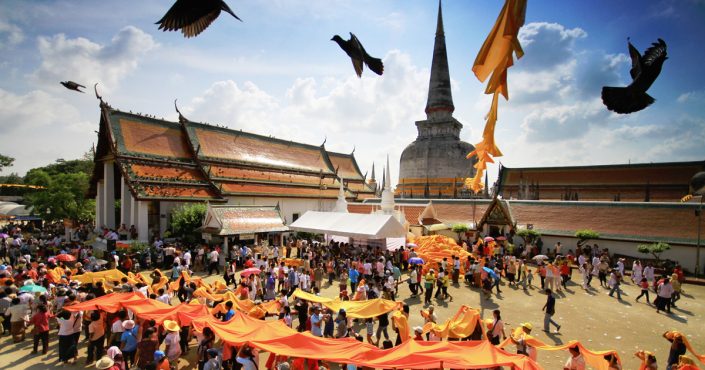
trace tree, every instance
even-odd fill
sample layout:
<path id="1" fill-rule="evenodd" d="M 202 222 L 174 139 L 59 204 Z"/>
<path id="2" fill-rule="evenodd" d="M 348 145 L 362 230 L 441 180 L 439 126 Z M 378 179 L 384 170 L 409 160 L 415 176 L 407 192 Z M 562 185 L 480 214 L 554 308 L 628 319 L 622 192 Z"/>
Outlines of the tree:
<path id="1" fill-rule="evenodd" d="M 12 166 L 15 159 L 11 157 L 0 154 L 0 170 L 1 172 L 4 167 L 10 167 Z"/>
<path id="2" fill-rule="evenodd" d="M 460 223 L 458 224 L 454 224 L 452 227 L 452 231 L 458 234 L 458 240 L 460 243 L 461 237 L 462 239 L 462 234 L 466 233 L 469 229 L 468 225 Z"/>
<path id="3" fill-rule="evenodd" d="M 579 239 L 578 243 L 578 247 L 582 248 L 589 240 L 594 239 L 599 239 L 600 236 L 599 233 L 590 229 L 582 229 L 584 230 L 579 230 L 575 232 L 575 237 Z"/>
<path id="4" fill-rule="evenodd" d="M 537 230 L 523 228 L 518 230 L 516 234 L 523 239 L 525 247 L 526 247 L 534 243 L 534 241 L 538 239 L 541 235 Z"/>
<path id="5" fill-rule="evenodd" d="M 85 197 L 88 189 L 89 179 L 88 174 L 82 172 L 61 174 L 50 176 L 43 170 L 39 169 L 33 171 L 26 176 L 25 180 L 28 184 L 45 186 L 45 189 L 29 193 L 25 197 L 28 204 L 33 207 L 32 213 L 50 221 L 68 219 L 80 222 L 90 222 L 94 220 L 95 214 L 95 200 Z"/>
<path id="6" fill-rule="evenodd" d="M 208 206 L 204 203 L 187 203 L 175 209 L 171 216 L 171 221 L 170 225 L 173 235 L 183 238 L 185 242 L 194 243 L 200 240 L 200 234 L 196 232 L 196 229 L 202 226 Z"/>
<path id="7" fill-rule="evenodd" d="M 660 255 L 667 250 L 670 250 L 671 248 L 669 244 L 664 242 L 656 242 L 658 243 L 646 244 L 641 244 L 637 246 L 637 250 L 641 253 L 653 255 L 657 262 L 661 261 L 660 260 Z"/>

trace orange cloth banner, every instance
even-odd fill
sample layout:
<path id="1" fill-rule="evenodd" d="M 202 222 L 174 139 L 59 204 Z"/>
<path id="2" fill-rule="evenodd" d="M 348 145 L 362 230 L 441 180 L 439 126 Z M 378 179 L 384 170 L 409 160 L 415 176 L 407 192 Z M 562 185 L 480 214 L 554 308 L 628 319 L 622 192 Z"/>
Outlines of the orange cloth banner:
<path id="1" fill-rule="evenodd" d="M 462 305 L 454 316 L 441 325 L 430 322 L 426 323 L 423 328 L 425 333 L 432 332 L 440 338 L 465 338 L 469 336 L 474 332 L 477 325 L 481 325 L 480 312 L 466 305 Z"/>
<path id="2" fill-rule="evenodd" d="M 130 293 L 112 293 L 87 301 L 64 307 L 67 311 L 80 311 L 101 310 L 112 313 L 119 311 L 123 306 L 125 304 L 129 304 L 133 302 L 141 302 L 146 304 L 150 301 L 139 292 L 134 292 Z"/>
<path id="3" fill-rule="evenodd" d="M 572 347 L 577 346 L 584 358 L 587 365 L 596 370 L 609 370 L 609 363 L 604 357 L 611 354 L 617 357 L 618 362 L 621 364 L 621 360 L 616 350 L 598 351 L 591 351 L 584 347 L 580 342 L 573 340 L 561 345 L 555 346 L 548 345 L 541 341 L 530 335 L 525 335 L 525 340 L 526 344 L 539 350 L 555 351 L 558 350 L 567 350 Z M 514 330 L 511 337 L 518 338 L 524 330 L 520 327 Z M 503 348 L 512 343 L 509 337 L 498 345 L 499 348 Z"/>
<path id="4" fill-rule="evenodd" d="M 459 256 L 461 263 L 461 274 L 464 273 L 464 266 L 467 259 L 473 255 L 457 244 L 453 238 L 441 235 L 431 235 L 427 236 L 419 236 L 409 241 L 417 245 L 414 249 L 418 257 L 422 258 L 424 262 L 423 272 L 427 272 L 430 268 L 434 268 L 438 272 L 439 263 L 443 262 L 443 258 L 447 258 L 448 268 L 451 271 L 453 264 L 452 256 Z"/>
<path id="5" fill-rule="evenodd" d="M 493 94 L 492 106 L 486 118 L 486 124 L 483 134 L 483 140 L 475 146 L 475 150 L 468 154 L 468 158 L 477 155 L 478 160 L 475 166 L 476 170 L 475 176 L 471 179 L 466 180 L 466 185 L 477 193 L 483 188 L 482 177 L 488 163 L 494 163 L 492 157 L 503 156 L 495 142 L 494 133 L 497 116 L 498 97 L 501 93 L 508 101 L 507 69 L 513 65 L 513 55 L 515 54 L 518 60 L 524 54 L 518 39 L 518 33 L 525 20 L 527 0 L 506 0 L 504 5 L 491 31 L 482 46 L 475 60 L 472 69 L 478 79 L 483 82 L 491 75 L 485 91 L 486 94 Z"/>
<path id="6" fill-rule="evenodd" d="M 321 304 L 336 313 L 341 309 L 345 309 L 347 317 L 354 318 L 373 318 L 400 308 L 402 303 L 379 298 L 360 301 L 343 301 L 338 298 L 333 299 L 320 297 L 297 289 L 292 295 L 292 297 L 298 297 L 304 300 Z"/>
<path id="7" fill-rule="evenodd" d="M 689 351 L 701 362 L 705 364 L 705 354 L 698 354 L 694 349 L 691 344 L 688 340 L 686 336 L 681 333 L 677 331 L 670 331 L 665 333 L 665 336 L 670 339 L 674 339 L 672 338 L 676 335 L 680 335 L 682 337 L 683 341 L 684 344 Z"/>

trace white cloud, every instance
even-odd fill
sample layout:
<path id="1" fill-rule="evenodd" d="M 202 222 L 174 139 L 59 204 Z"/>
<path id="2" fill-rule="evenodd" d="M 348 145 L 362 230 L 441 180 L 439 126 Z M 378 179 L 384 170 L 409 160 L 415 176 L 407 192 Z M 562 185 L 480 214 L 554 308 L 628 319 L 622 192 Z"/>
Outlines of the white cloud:
<path id="1" fill-rule="evenodd" d="M 39 36 L 38 41 L 38 50 L 41 57 L 41 64 L 31 77 L 36 83 L 54 85 L 63 80 L 72 80 L 87 86 L 97 82 L 101 84 L 103 89 L 109 91 L 115 89 L 121 80 L 136 68 L 141 57 L 157 45 L 152 37 L 141 30 L 132 26 L 127 26 L 121 30 L 114 36 L 109 44 L 102 45 L 82 37 L 74 38 L 68 38 L 63 34 L 58 34 L 51 37 Z"/>
<path id="2" fill-rule="evenodd" d="M 4 20 L 0 18 L 0 50 L 9 48 L 20 43 L 24 40 L 24 33 L 19 27 Z"/>
<path id="3" fill-rule="evenodd" d="M 562 64 L 570 60 L 573 56 L 573 47 L 576 40 L 587 37 L 587 33 L 580 28 L 569 29 L 558 23 L 535 22 L 529 23 L 522 27 L 519 33 L 519 39 L 526 54 L 521 61 L 522 69 L 533 70 L 541 70 L 551 68 Z"/>
<path id="4" fill-rule="evenodd" d="M 684 93 L 678 96 L 677 101 L 679 103 L 690 103 L 692 102 L 697 103 L 701 103 L 705 102 L 705 90 L 701 90 L 697 91 L 692 91 Z"/>

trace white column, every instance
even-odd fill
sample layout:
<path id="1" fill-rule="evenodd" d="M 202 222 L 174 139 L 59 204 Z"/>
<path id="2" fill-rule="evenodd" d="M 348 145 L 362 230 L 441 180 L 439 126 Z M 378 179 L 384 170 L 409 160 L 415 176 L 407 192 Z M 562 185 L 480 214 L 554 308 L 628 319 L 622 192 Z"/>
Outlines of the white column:
<path id="1" fill-rule="evenodd" d="M 104 181 L 98 181 L 96 185 L 96 197 L 95 202 L 96 200 L 95 224 L 95 229 L 100 230 L 104 224 L 103 213 L 103 206 L 104 208 L 103 199 L 103 195 L 104 191 L 103 189 Z"/>
<path id="2" fill-rule="evenodd" d="M 114 171 L 114 164 L 111 160 L 104 162 L 104 193 L 103 197 L 105 206 L 104 205 L 103 221 L 108 228 L 115 228 L 115 206 Z"/>
<path id="3" fill-rule="evenodd" d="M 137 222 L 138 240 L 141 242 L 148 242 L 149 240 L 148 210 L 148 201 L 137 201 Z"/>
<path id="4" fill-rule="evenodd" d="M 130 228 L 132 220 L 132 196 L 124 178 L 121 178 L 121 218 L 120 223 L 125 224 L 128 229 Z"/>

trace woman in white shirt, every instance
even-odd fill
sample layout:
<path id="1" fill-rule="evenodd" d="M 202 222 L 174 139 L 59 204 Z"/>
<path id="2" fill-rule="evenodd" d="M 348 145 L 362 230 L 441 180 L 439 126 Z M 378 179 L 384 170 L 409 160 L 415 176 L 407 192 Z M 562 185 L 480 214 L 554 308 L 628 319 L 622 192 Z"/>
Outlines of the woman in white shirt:
<path id="1" fill-rule="evenodd" d="M 164 340 L 165 346 L 165 353 L 168 359 L 171 364 L 176 364 L 181 354 L 180 339 L 180 333 L 179 335 L 180 328 L 177 322 L 170 320 L 165 320 L 163 324 L 164 327 L 168 332 Z"/>
<path id="2" fill-rule="evenodd" d="M 506 334 L 504 328 L 504 324 L 501 318 L 501 313 L 498 309 L 493 311 L 494 320 L 492 329 L 488 332 L 488 338 L 492 344 L 496 345 L 500 344 L 500 335 L 501 333 L 502 339 L 506 339 Z"/>
<path id="3" fill-rule="evenodd" d="M 59 360 L 63 363 L 76 363 L 77 354 L 76 345 L 74 341 L 74 333 L 76 332 L 75 327 L 78 327 L 80 332 L 81 319 L 78 313 L 72 313 L 68 311 L 63 311 L 56 316 L 59 326 L 58 334 L 59 340 Z"/>

